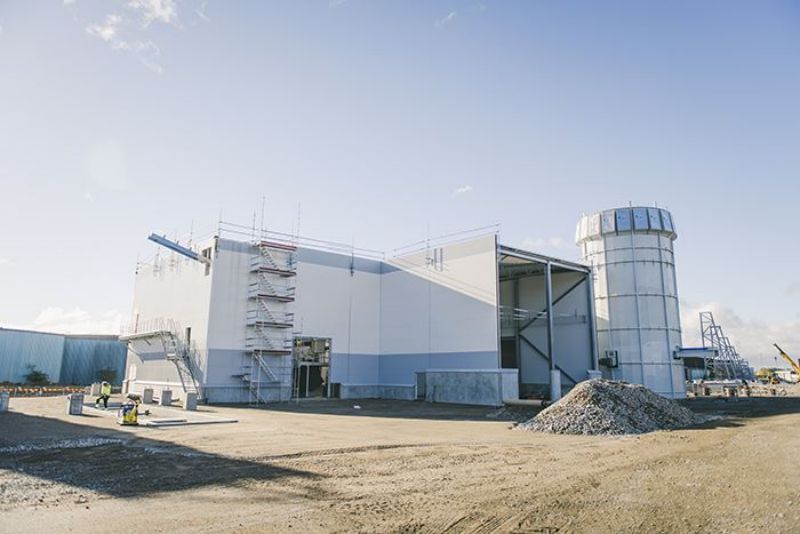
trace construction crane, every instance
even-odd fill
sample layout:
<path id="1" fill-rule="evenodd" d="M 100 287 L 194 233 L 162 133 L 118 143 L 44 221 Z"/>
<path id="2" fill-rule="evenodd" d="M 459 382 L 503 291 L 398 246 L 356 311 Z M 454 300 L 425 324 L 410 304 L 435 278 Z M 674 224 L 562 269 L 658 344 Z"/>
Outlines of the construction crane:
<path id="1" fill-rule="evenodd" d="M 800 376 L 800 365 L 794 360 L 786 353 L 775 343 L 774 345 L 784 359 L 789 363 L 792 370 Z"/>

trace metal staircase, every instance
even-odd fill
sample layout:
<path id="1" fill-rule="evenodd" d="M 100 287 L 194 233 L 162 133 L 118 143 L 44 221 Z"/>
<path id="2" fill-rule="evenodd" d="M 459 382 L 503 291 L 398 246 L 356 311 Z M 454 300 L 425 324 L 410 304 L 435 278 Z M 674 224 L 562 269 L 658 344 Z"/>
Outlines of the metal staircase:
<path id="1" fill-rule="evenodd" d="M 261 240 L 254 243 L 250 267 L 250 280 L 248 293 L 249 303 L 246 319 L 245 347 L 248 356 L 243 366 L 241 377 L 248 389 L 250 402 L 256 404 L 289 399 L 292 395 L 292 358 L 294 314 L 289 309 L 295 297 L 295 286 L 296 266 L 295 257 L 296 247 L 289 244 Z"/>
<path id="2" fill-rule="evenodd" d="M 173 362 L 175 366 L 183 389 L 185 393 L 195 393 L 199 399 L 201 397 L 198 383 L 192 370 L 191 355 L 191 347 L 177 336 L 174 331 L 162 331 L 161 334 L 162 343 L 164 347 L 166 359 Z"/>
<path id="3" fill-rule="evenodd" d="M 193 393 L 197 395 L 198 399 L 202 399 L 202 392 L 194 369 L 195 365 L 193 361 L 197 354 L 190 341 L 181 336 L 182 330 L 176 321 L 169 319 L 155 319 L 139 325 L 134 333 L 122 337 L 121 339 L 128 341 L 131 349 L 135 351 L 134 345 L 136 341 L 144 341 L 147 345 L 151 345 L 150 340 L 156 339 L 161 342 L 166 360 L 171 362 L 175 365 L 178 377 L 184 393 Z"/>

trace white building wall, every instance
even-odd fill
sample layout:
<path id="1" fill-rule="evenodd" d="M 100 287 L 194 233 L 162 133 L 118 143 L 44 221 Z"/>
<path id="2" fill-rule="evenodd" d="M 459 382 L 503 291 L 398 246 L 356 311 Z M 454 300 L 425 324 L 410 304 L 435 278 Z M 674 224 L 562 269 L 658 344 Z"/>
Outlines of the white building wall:
<path id="1" fill-rule="evenodd" d="M 216 250 L 212 260 L 212 281 L 207 345 L 208 357 L 204 394 L 211 402 L 245 402 L 250 398 L 241 375 L 245 374 L 245 365 L 252 365 L 252 361 L 245 351 L 246 321 L 248 309 L 254 308 L 254 302 L 248 299 L 248 291 L 251 261 L 255 250 L 249 243 L 218 238 Z M 270 357 L 269 364 L 275 366 L 281 363 L 280 357 Z M 262 396 L 268 396 L 271 392 L 262 392 Z M 292 365 L 290 361 L 283 365 Z"/>
<path id="2" fill-rule="evenodd" d="M 422 251 L 383 262 L 305 248 L 297 249 L 296 301 L 284 307 L 295 312 L 293 333 L 300 336 L 323 337 L 332 339 L 330 381 L 342 384 L 342 396 L 384 396 L 406 398 L 413 395 L 416 370 L 436 368 L 498 369 L 497 264 L 495 235 L 446 245 L 430 252 Z M 137 274 L 134 305 L 140 321 L 161 318 L 172 319 L 192 329 L 192 340 L 198 352 L 199 381 L 209 402 L 245 402 L 248 391 L 241 378 L 246 352 L 249 271 L 252 252 L 250 244 L 219 238 L 201 246 L 214 248 L 208 275 L 204 264 L 165 252 L 156 269 L 144 265 Z M 160 353 L 143 357 L 131 354 L 128 363 L 137 365 L 136 384 L 181 388 L 174 366 Z M 291 357 L 270 357 L 270 365 L 291 365 Z"/>
<path id="3" fill-rule="evenodd" d="M 205 265 L 173 253 L 162 251 L 152 263 L 140 265 L 136 273 L 132 325 L 138 331 L 152 330 L 159 321 L 167 319 L 176 321 L 182 328 L 191 327 L 193 343 L 197 349 L 199 380 L 204 382 L 207 352 L 208 324 L 212 276 L 206 273 Z M 152 352 L 147 352 L 145 345 L 136 343 L 137 354 L 129 349 L 126 367 L 126 377 L 131 379 L 131 365 L 135 366 L 135 384 L 132 391 L 139 391 L 144 387 L 169 387 L 180 390 L 181 386 L 174 364 L 166 360 L 161 345 L 152 345 Z M 209 240 L 199 248 L 214 247 L 214 240 Z"/>
<path id="4" fill-rule="evenodd" d="M 380 304 L 381 292 L 381 262 L 310 249 L 300 248 L 298 252 L 297 276 L 298 280 L 295 305 L 295 333 L 301 336 L 331 338 L 332 344 L 330 382 L 357 386 L 378 385 Z"/>
<path id="5" fill-rule="evenodd" d="M 413 386 L 416 372 L 425 369 L 455 369 L 462 368 L 481 369 L 498 369 L 497 258 L 495 235 L 490 235 L 462 242 L 449 244 L 393 258 L 387 261 L 382 279 L 380 338 L 381 345 L 380 380 L 381 384 Z"/>

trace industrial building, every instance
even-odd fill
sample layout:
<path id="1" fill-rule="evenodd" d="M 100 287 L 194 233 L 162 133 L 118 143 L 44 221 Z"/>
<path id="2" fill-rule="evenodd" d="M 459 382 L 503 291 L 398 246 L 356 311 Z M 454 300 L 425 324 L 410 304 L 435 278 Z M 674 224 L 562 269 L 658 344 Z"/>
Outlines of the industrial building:
<path id="1" fill-rule="evenodd" d="M 66 385 L 88 385 L 98 380 L 100 371 L 108 378 L 112 375 L 116 377 L 112 382 L 120 383 L 124 375 L 126 352 L 126 345 L 120 342 L 117 335 L 68 335 L 17 329 L 0 328 L 0 382 L 23 383 L 31 365 L 46 374 L 51 382 Z"/>
<path id="2" fill-rule="evenodd" d="M 664 209 L 635 207 L 606 211 L 580 219 L 576 240 L 583 250 L 584 262 L 572 262 L 501 244 L 496 230 L 461 233 L 385 253 L 221 222 L 215 235 L 185 246 L 153 234 L 150 239 L 163 246 L 152 260 L 137 265 L 132 325 L 124 339 L 129 343 L 125 387 L 136 393 L 148 388 L 195 392 L 210 403 L 255 403 L 314 397 L 416 399 L 444 402 L 495 405 L 517 398 L 557 398 L 579 381 L 600 375 L 642 383 L 665 396 L 682 397 L 685 393 L 683 366 L 673 353 L 681 341 L 672 244 L 676 236 L 671 215 Z"/>

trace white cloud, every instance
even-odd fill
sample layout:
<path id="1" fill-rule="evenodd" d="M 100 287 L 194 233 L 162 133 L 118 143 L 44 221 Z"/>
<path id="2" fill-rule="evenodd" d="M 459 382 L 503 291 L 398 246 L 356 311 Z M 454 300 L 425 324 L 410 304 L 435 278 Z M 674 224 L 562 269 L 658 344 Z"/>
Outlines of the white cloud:
<path id="1" fill-rule="evenodd" d="M 699 318 L 700 311 L 712 311 L 716 323 L 721 326 L 724 332 L 744 359 L 749 360 L 752 367 L 775 366 L 778 353 L 772 345 L 777 343 L 792 356 L 800 356 L 800 320 L 788 321 L 771 324 L 759 319 L 749 319 L 741 317 L 733 310 L 718 302 L 710 302 L 698 304 L 681 301 L 681 312 L 683 346 L 702 346 Z M 779 358 L 777 365 L 783 366 L 784 362 Z"/>
<path id="2" fill-rule="evenodd" d="M 164 70 L 158 60 L 161 55 L 161 51 L 154 41 L 150 39 L 148 34 L 150 27 L 154 22 L 180 28 L 177 5 L 175 0 L 129 0 L 125 5 L 131 11 L 123 14 L 117 13 L 107 14 L 103 22 L 90 24 L 85 29 L 88 34 L 101 40 L 109 45 L 113 50 L 130 53 L 143 65 L 152 71 L 160 74 Z M 210 20 L 205 13 L 207 2 L 203 2 L 195 12 L 204 21 Z"/>
<path id="3" fill-rule="evenodd" d="M 95 199 L 94 198 L 90 191 L 89 193 L 87 190 L 82 196 L 82 198 L 87 201 L 91 202 Z"/>
<path id="4" fill-rule="evenodd" d="M 10 259 L 6 258 L 0 257 L 0 266 L 4 265 L 8 265 L 12 264 L 12 261 Z"/>
<path id="5" fill-rule="evenodd" d="M 452 196 L 459 196 L 467 194 L 473 191 L 473 189 L 471 185 L 464 185 L 464 186 L 457 188 L 453 191 Z"/>
<path id="6" fill-rule="evenodd" d="M 522 241 L 522 248 L 534 252 L 541 249 L 557 249 L 576 248 L 573 244 L 564 238 L 555 236 L 546 238 L 539 237 L 533 238 L 527 238 Z"/>
<path id="7" fill-rule="evenodd" d="M 143 20 L 143 24 L 145 27 L 154 22 L 160 22 L 166 24 L 177 24 L 178 18 L 177 6 L 175 0 L 130 0 L 127 6 L 140 14 Z"/>
<path id="8" fill-rule="evenodd" d="M 206 12 L 207 10 L 208 4 L 207 0 L 201 3 L 199 8 L 195 10 L 195 14 L 201 19 L 206 22 L 210 22 L 210 19 Z"/>
<path id="9" fill-rule="evenodd" d="M 328 4 L 330 9 L 331 8 L 335 8 L 340 6 L 346 3 L 349 0 L 329 0 Z"/>
<path id="10" fill-rule="evenodd" d="M 572 261 L 579 261 L 579 248 L 569 240 L 559 236 L 552 236 L 550 237 L 529 237 L 522 240 L 518 245 L 521 249 L 536 253 L 547 255 Z"/>
<path id="11" fill-rule="evenodd" d="M 436 21 L 435 26 L 438 27 L 443 27 L 451 23 L 455 18 L 458 12 L 454 11 L 450 11 L 447 15 Z"/>
<path id="12" fill-rule="evenodd" d="M 49 332 L 69 334 L 120 334 L 123 317 L 119 311 L 112 310 L 94 317 L 88 312 L 79 308 L 69 311 L 59 307 L 48 307 L 40 313 L 30 325 L 23 326 L 27 329 Z"/>
<path id="13" fill-rule="evenodd" d="M 101 24 L 94 24 L 87 26 L 86 30 L 89 34 L 99 38 L 104 41 L 114 44 L 118 35 L 120 26 L 123 21 L 122 16 L 115 14 L 106 15 L 105 21 Z"/>
<path id="14" fill-rule="evenodd" d="M 800 296 L 800 282 L 793 282 L 788 285 L 785 291 L 785 295 L 788 297 Z"/>
<path id="15" fill-rule="evenodd" d="M 67 6 L 74 5 L 76 2 L 76 0 L 63 0 L 63 5 Z"/>
<path id="16" fill-rule="evenodd" d="M 140 58 L 140 62 L 147 68 L 152 71 L 158 74 L 162 74 L 164 70 L 162 66 L 157 63 L 150 60 L 146 58 Z"/>
<path id="17" fill-rule="evenodd" d="M 86 160 L 86 166 L 90 179 L 97 185 L 105 189 L 118 191 L 127 188 L 126 161 L 124 149 L 120 144 L 113 141 L 103 141 L 94 145 L 89 149 Z"/>

